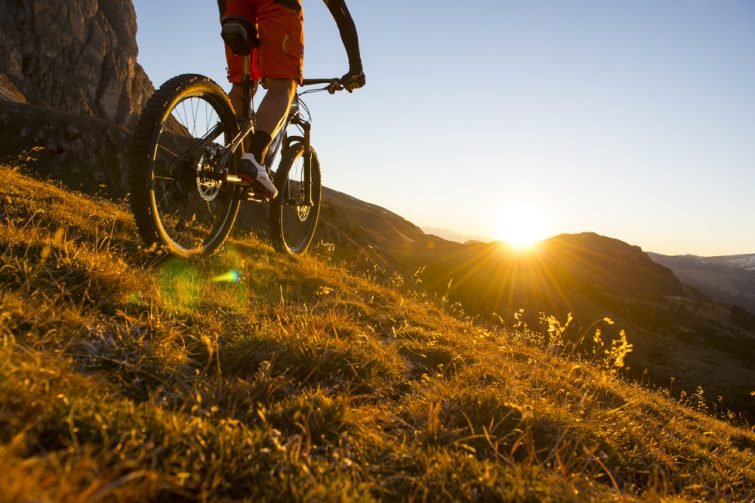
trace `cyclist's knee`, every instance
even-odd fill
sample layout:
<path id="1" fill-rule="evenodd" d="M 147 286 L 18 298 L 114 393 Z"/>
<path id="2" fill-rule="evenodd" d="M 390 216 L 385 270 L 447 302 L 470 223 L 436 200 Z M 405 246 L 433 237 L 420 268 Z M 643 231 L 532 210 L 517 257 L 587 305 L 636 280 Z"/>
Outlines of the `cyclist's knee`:
<path id="1" fill-rule="evenodd" d="M 296 82 L 292 79 L 288 79 L 268 78 L 266 82 L 269 92 L 285 94 L 292 96 L 297 86 Z"/>

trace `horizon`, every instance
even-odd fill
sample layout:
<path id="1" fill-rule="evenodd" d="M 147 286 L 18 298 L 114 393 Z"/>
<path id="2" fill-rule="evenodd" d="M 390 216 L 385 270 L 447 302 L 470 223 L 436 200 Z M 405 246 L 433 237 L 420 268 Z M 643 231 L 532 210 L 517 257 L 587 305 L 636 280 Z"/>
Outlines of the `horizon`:
<path id="1" fill-rule="evenodd" d="M 582 0 L 565 5 L 555 2 L 489 2 L 472 10 L 445 9 L 446 3 L 349 3 L 359 34 L 368 85 L 351 95 L 319 96 L 307 100 L 315 118 L 314 141 L 323 162 L 325 185 L 384 207 L 421 226 L 504 240 L 514 226 L 540 239 L 564 233 L 595 232 L 662 254 L 713 256 L 755 253 L 755 222 L 745 216 L 755 213 L 755 155 L 751 140 L 755 131 L 755 70 L 745 62 L 755 59 L 755 5 L 745 1 L 680 0 L 661 4 L 647 0 L 607 4 Z M 226 87 L 216 5 L 191 1 L 185 9 L 175 9 L 176 2 L 152 3 L 136 0 L 140 62 L 156 86 L 177 73 L 205 73 Z M 335 76 L 346 72 L 346 59 L 334 23 L 321 2 L 306 3 L 307 51 L 305 74 L 309 77 Z"/>
<path id="2" fill-rule="evenodd" d="M 452 230 L 448 229 L 419 225 L 420 229 L 424 232 L 449 241 L 464 244 L 471 242 L 494 243 L 501 243 L 512 247 L 516 249 L 517 247 L 511 243 L 504 240 L 487 236 L 478 236 L 462 234 Z M 718 255 L 700 255 L 692 253 L 663 253 L 653 250 L 640 247 L 644 253 L 649 253 L 673 257 L 682 257 L 686 256 L 703 258 L 707 259 L 712 258 L 750 256 L 755 256 L 755 253 L 741 253 Z M 551 235 L 536 241 L 530 245 L 524 246 L 522 251 L 526 252 L 530 248 L 536 248 L 538 244 L 565 235 L 590 234 L 595 234 L 607 238 L 624 241 L 617 237 L 601 235 L 592 231 L 581 231 L 583 232 L 566 233 L 562 233 Z M 632 243 L 625 243 L 631 245 L 635 245 Z"/>

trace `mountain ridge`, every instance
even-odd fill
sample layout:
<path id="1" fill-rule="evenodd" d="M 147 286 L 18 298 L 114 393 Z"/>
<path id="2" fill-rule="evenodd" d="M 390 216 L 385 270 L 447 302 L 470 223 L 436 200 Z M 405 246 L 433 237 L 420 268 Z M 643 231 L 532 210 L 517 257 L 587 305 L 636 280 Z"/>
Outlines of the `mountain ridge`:
<path id="1" fill-rule="evenodd" d="M 639 247 L 593 233 L 582 233 L 575 235 L 561 235 L 542 242 L 536 252 L 521 254 L 495 243 L 467 245 L 426 265 L 421 279 L 429 289 L 463 306 L 465 310 L 484 319 L 499 316 L 508 324 L 513 324 L 515 316 L 534 327 L 542 326 L 543 317 L 553 316 L 563 324 L 571 315 L 574 319 L 567 334 L 574 340 L 585 338 L 597 320 L 609 317 L 627 332 L 635 351 L 628 358 L 632 376 L 637 379 L 649 379 L 662 386 L 673 379 L 690 393 L 700 385 L 707 391 L 726 397 L 734 407 L 755 415 L 755 406 L 749 383 L 755 382 L 755 317 L 740 309 L 716 303 L 703 293 L 682 283 L 669 268 L 655 262 Z"/>
<path id="2" fill-rule="evenodd" d="M 670 256 L 653 253 L 649 254 L 653 260 L 670 268 L 682 280 L 700 290 L 710 297 L 718 302 L 740 306 L 751 313 L 755 313 L 755 254 L 743 254 L 724 256 L 705 257 L 693 255 Z"/>
<path id="3" fill-rule="evenodd" d="M 487 242 L 498 241 L 491 238 L 463 233 L 443 228 L 428 226 L 419 226 L 425 233 L 437 236 L 446 240 L 462 244 L 466 244 L 472 242 Z"/>

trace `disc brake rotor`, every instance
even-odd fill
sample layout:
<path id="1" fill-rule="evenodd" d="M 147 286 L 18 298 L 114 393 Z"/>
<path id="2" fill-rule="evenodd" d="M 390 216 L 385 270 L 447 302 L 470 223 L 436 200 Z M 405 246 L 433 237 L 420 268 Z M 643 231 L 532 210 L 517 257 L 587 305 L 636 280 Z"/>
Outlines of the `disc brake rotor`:
<path id="1" fill-rule="evenodd" d="M 305 222 L 307 219 L 310 212 L 310 206 L 306 205 L 297 205 L 297 213 L 298 217 L 301 222 Z"/>
<path id="2" fill-rule="evenodd" d="M 221 190 L 223 182 L 212 175 L 216 175 L 222 172 L 222 170 L 216 169 L 218 154 L 221 148 L 214 144 L 208 147 L 200 158 L 196 166 L 197 173 L 196 180 L 197 189 L 201 198 L 206 201 L 212 201 L 217 197 Z"/>

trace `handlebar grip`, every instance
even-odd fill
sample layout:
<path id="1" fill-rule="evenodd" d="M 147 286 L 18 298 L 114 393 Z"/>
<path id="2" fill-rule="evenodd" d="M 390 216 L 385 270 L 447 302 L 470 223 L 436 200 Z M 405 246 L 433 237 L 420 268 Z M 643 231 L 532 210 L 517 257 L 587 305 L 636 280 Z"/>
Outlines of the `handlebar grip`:
<path id="1" fill-rule="evenodd" d="M 302 86 L 320 85 L 329 84 L 339 83 L 341 79 L 335 78 L 329 78 L 327 79 L 303 79 L 301 83 Z"/>

